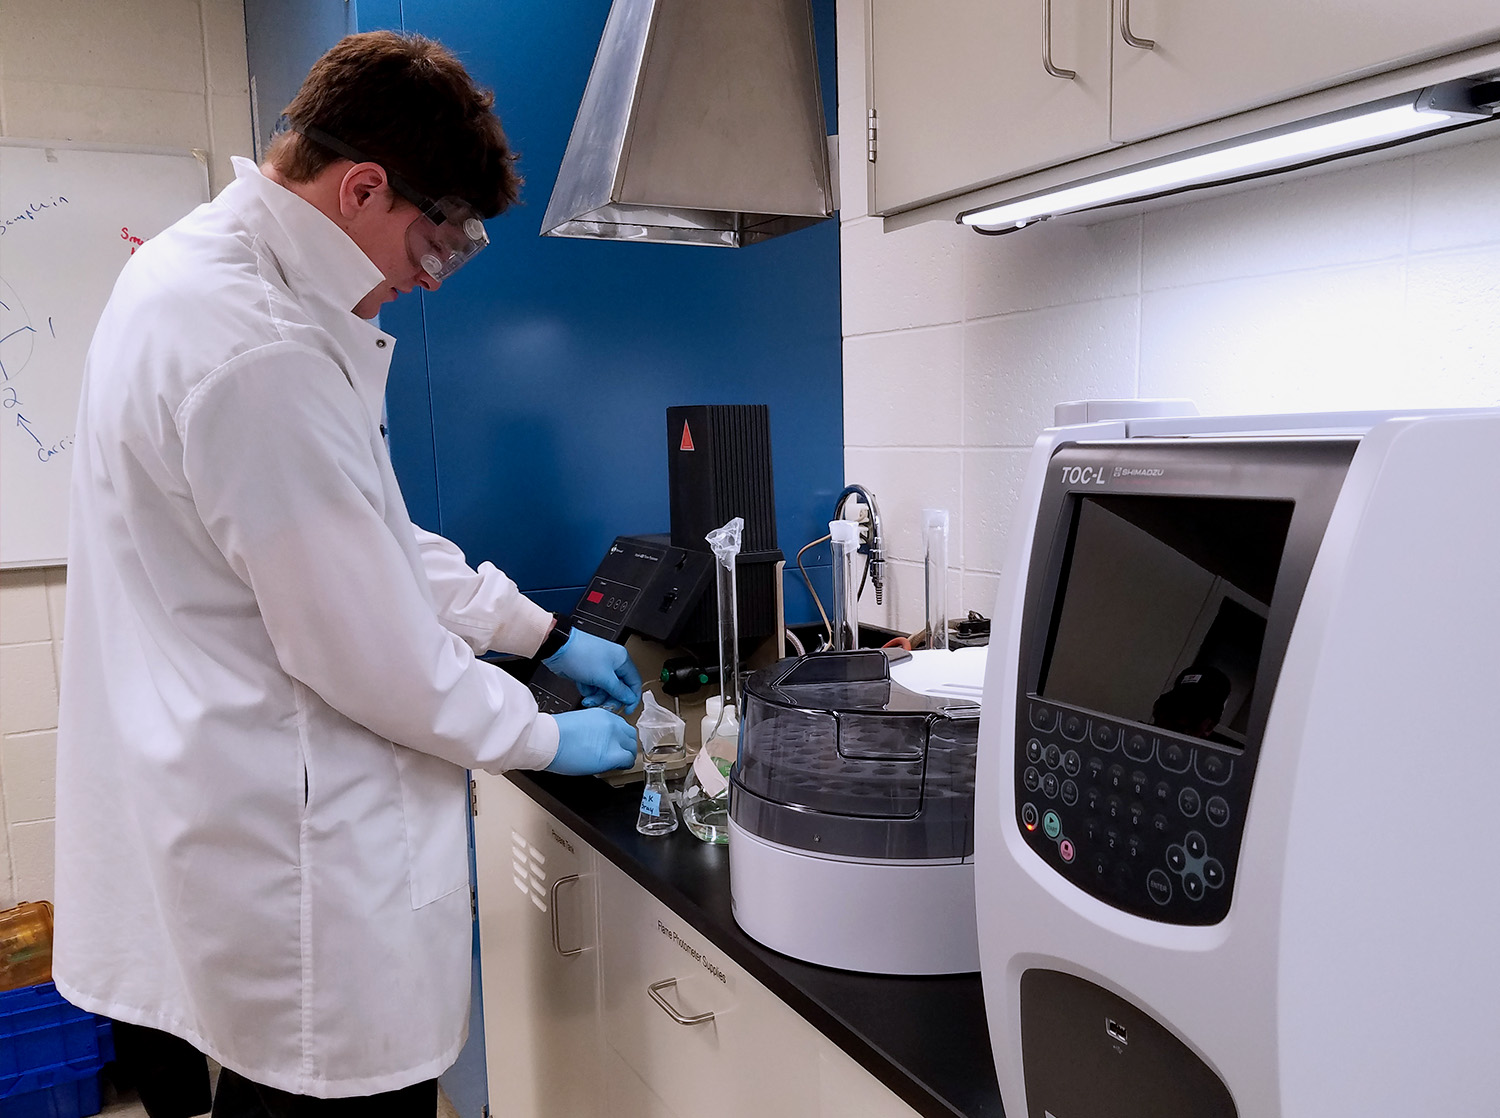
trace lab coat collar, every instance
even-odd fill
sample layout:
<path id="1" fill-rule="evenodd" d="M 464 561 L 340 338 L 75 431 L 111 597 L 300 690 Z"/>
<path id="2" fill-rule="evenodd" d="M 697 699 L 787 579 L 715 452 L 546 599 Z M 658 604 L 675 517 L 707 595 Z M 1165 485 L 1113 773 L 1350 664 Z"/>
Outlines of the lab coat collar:
<path id="1" fill-rule="evenodd" d="M 223 191 L 219 199 L 253 227 L 276 260 L 291 292 L 301 302 L 313 301 L 328 306 L 333 313 L 327 323 L 353 357 L 355 368 L 350 370 L 355 388 L 374 422 L 379 421 L 394 339 L 374 324 L 354 314 L 351 307 L 385 280 L 382 272 L 336 224 L 312 204 L 264 175 L 251 159 L 233 157 L 236 180 Z M 261 220 L 250 221 L 250 210 L 260 210 Z"/>

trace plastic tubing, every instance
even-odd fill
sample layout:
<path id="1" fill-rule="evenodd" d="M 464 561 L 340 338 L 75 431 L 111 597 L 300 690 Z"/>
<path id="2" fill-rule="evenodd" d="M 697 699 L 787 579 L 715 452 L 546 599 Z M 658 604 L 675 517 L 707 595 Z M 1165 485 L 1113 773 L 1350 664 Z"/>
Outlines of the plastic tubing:
<path id="1" fill-rule="evenodd" d="M 836 520 L 829 523 L 832 557 L 833 594 L 832 637 L 834 651 L 848 651 L 858 648 L 858 613 L 856 573 L 857 569 L 859 526 L 854 521 Z"/>
<path id="2" fill-rule="evenodd" d="M 934 649 L 949 649 L 948 617 L 946 596 L 947 582 L 949 519 L 948 509 L 924 509 L 926 619 L 928 634 L 928 647 Z"/>

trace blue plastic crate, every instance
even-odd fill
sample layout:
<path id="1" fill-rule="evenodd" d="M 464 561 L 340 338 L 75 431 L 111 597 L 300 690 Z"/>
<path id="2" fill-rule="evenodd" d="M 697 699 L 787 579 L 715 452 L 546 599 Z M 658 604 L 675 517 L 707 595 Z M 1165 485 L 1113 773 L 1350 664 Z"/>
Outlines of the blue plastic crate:
<path id="1" fill-rule="evenodd" d="M 95 1069 L 71 1079 L 64 1079 L 48 1085 L 27 1090 L 20 1089 L 0 1099 L 0 1118 L 82 1118 L 100 1113 L 101 1105 L 99 1070 Z"/>
<path id="2" fill-rule="evenodd" d="M 66 1003 L 50 982 L 0 993 L 0 1118 L 79 1118 L 99 1112 L 99 1071 L 113 1056 L 113 1043 L 108 1021 Z"/>

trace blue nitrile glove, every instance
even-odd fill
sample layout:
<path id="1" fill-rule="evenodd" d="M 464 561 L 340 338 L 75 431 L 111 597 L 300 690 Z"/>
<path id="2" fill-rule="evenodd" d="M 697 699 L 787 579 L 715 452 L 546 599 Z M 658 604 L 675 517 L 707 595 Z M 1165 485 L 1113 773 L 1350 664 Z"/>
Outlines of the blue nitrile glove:
<path id="1" fill-rule="evenodd" d="M 585 707 L 603 706 L 622 712 L 632 711 L 640 703 L 642 682 L 640 675 L 625 649 L 621 645 L 575 628 L 562 648 L 543 663 L 554 672 L 571 680 L 577 685 Z"/>
<path id="2" fill-rule="evenodd" d="M 636 735 L 632 726 L 617 715 L 601 709 L 590 709 L 565 712 L 554 716 L 559 730 L 559 743 L 555 757 L 546 767 L 546 771 L 570 775 L 591 775 L 610 770 L 630 768 L 636 758 Z"/>

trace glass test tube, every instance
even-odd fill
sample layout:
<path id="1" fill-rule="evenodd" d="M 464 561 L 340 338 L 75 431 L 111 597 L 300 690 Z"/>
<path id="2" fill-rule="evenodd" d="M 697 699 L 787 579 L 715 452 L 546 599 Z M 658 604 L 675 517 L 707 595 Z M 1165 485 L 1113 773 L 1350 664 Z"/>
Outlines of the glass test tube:
<path id="1" fill-rule="evenodd" d="M 949 646 L 948 614 L 946 601 L 949 522 L 949 512 L 945 509 L 924 509 L 926 622 L 929 636 L 929 648 L 946 650 Z"/>
<path id="2" fill-rule="evenodd" d="M 852 521 L 836 520 L 829 523 L 832 560 L 833 594 L 832 638 L 834 651 L 845 651 L 857 649 L 859 640 L 858 627 L 857 572 L 859 526 Z"/>

